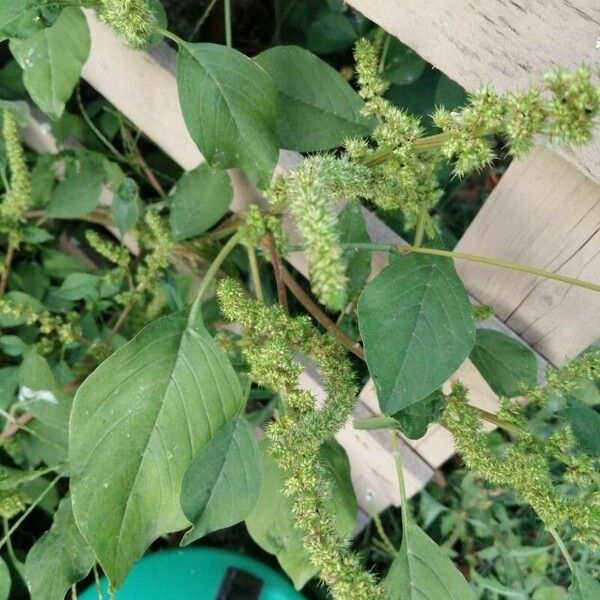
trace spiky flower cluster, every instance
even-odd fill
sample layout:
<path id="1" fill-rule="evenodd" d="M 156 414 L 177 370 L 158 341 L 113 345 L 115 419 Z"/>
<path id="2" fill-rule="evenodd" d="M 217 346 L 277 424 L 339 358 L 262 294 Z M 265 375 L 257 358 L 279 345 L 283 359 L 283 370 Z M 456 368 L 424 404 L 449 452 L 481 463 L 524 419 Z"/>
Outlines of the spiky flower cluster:
<path id="1" fill-rule="evenodd" d="M 438 107 L 432 118 L 445 135 L 441 151 L 447 158 L 455 158 L 454 172 L 460 176 L 490 163 L 495 158 L 494 152 L 484 136 L 495 133 L 502 135 L 506 140 L 508 153 L 513 156 L 521 156 L 530 150 L 536 135 L 545 135 L 553 142 L 581 144 L 590 140 L 594 120 L 600 109 L 600 90 L 593 84 L 590 70 L 583 67 L 572 73 L 562 70 L 544 76 L 544 88 L 533 87 L 527 91 L 498 95 L 486 86 L 470 95 L 469 102 L 462 110 L 453 113 Z"/>
<path id="2" fill-rule="evenodd" d="M 308 158 L 296 169 L 285 178 L 277 178 L 267 193 L 267 197 L 275 208 L 288 207 L 297 225 L 309 264 L 312 288 L 321 302 L 333 310 L 341 310 L 345 305 L 347 298 L 345 267 L 342 256 L 336 218 L 332 211 L 332 205 L 337 201 L 368 195 L 370 186 L 370 172 L 367 166 L 359 162 L 354 162 L 346 156 L 339 158 L 329 155 L 317 155 Z"/>
<path id="3" fill-rule="evenodd" d="M 481 418 L 476 410 L 468 404 L 468 391 L 461 383 L 454 383 L 442 420 L 443 425 L 451 431 L 458 451 L 469 469 L 479 473 L 494 485 L 515 489 L 520 499 L 532 506 L 547 528 L 557 528 L 568 522 L 574 529 L 576 539 L 593 546 L 600 545 L 600 495 L 594 486 L 589 489 L 582 485 L 594 477 L 597 466 L 596 462 L 586 456 L 577 454 L 566 456 L 565 451 L 571 447 L 572 441 L 568 428 L 561 428 L 547 440 L 541 441 L 525 428 L 526 423 L 516 402 L 504 401 L 499 417 L 521 429 L 518 438 L 501 456 L 492 448 L 489 436 L 483 431 Z M 578 485 L 578 493 L 563 494 L 553 479 L 550 467 L 550 460 L 569 460 L 567 480 Z"/>
<path id="4" fill-rule="evenodd" d="M 156 17 L 147 0 L 98 0 L 96 9 L 100 20 L 116 30 L 132 48 L 142 48 L 147 45 L 153 33 L 156 22 Z"/>
<path id="5" fill-rule="evenodd" d="M 18 489 L 13 489 L 11 490 L 4 490 L 0 491 L 0 517 L 6 519 L 10 519 L 22 512 L 30 502 L 30 500 L 24 492 Z"/>
<path id="6" fill-rule="evenodd" d="M 256 205 L 252 204 L 248 210 L 244 224 L 241 229 L 244 243 L 254 248 L 258 247 L 263 239 L 268 233 L 272 234 L 278 254 L 285 254 L 286 250 L 286 239 L 282 229 L 281 218 L 275 215 L 264 212 Z"/>
<path id="7" fill-rule="evenodd" d="M 169 264 L 169 258 L 173 249 L 173 242 L 167 225 L 156 210 L 148 210 L 145 216 L 146 231 L 141 233 L 140 238 L 147 252 L 142 263 L 139 267 L 136 274 L 136 283 L 138 289 L 151 289 L 153 285 L 160 277 Z"/>
<path id="8" fill-rule="evenodd" d="M 45 350 L 49 351 L 53 346 L 52 340 L 56 339 L 63 345 L 67 345 L 76 341 L 82 334 L 80 329 L 75 325 L 75 321 L 79 318 L 76 312 L 67 314 L 65 317 L 52 314 L 46 310 L 39 312 L 34 309 L 31 305 L 23 303 L 16 303 L 5 296 L 0 298 L 0 312 L 5 316 L 23 322 L 28 325 L 36 325 L 38 330 L 42 336 L 40 350 Z"/>
<path id="9" fill-rule="evenodd" d="M 10 188 L 0 206 L 0 232 L 7 234 L 13 245 L 17 246 L 20 240 L 21 225 L 26 211 L 30 208 L 33 202 L 31 188 L 29 171 L 25 159 L 23 148 L 21 144 L 16 118 L 13 112 L 9 110 L 3 110 L 3 118 L 2 131 L 10 173 Z"/>
<path id="10" fill-rule="evenodd" d="M 245 327 L 243 348 L 251 369 L 251 376 L 257 383 L 271 387 L 280 393 L 287 403 L 287 413 L 270 425 L 267 431 L 272 455 L 285 474 L 284 492 L 291 498 L 296 525 L 303 535 L 303 544 L 311 560 L 319 570 L 320 576 L 329 587 L 334 599 L 375 600 L 383 597 L 383 589 L 376 584 L 372 575 L 361 568 L 358 558 L 351 552 L 346 541 L 337 534 L 334 515 L 330 513 L 326 500 L 330 493 L 331 484 L 319 460 L 319 448 L 344 425 L 352 410 L 357 392 L 350 364 L 343 357 L 335 341 L 318 333 L 306 318 L 291 319 L 278 307 L 269 307 L 248 297 L 239 284 L 232 280 L 224 280 L 219 286 L 217 292 L 222 310 L 228 319 L 240 322 Z M 296 352 L 301 352 L 314 360 L 321 371 L 328 398 L 323 406 L 317 410 L 315 399 L 298 385 L 298 377 L 304 367 L 295 360 Z"/>

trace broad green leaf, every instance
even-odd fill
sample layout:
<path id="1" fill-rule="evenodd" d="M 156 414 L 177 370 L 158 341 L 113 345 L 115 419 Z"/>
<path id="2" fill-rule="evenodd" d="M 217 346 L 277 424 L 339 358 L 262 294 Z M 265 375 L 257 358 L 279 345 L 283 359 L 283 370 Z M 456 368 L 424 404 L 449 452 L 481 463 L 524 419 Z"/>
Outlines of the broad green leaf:
<path id="1" fill-rule="evenodd" d="M 475 344 L 470 354 L 470 358 L 489 385 L 496 394 L 508 397 L 518 396 L 522 385 L 535 385 L 537 381 L 537 362 L 531 350 L 513 338 L 501 332 L 489 329 L 478 328 L 476 332 Z"/>
<path id="2" fill-rule="evenodd" d="M 47 216 L 52 218 L 71 219 L 77 218 L 88 214 L 95 209 L 99 201 L 103 179 L 103 174 L 91 166 L 83 165 L 80 170 L 69 173 L 65 180 L 59 183 L 54 190 L 47 209 Z"/>
<path id="3" fill-rule="evenodd" d="M 18 367 L 7 366 L 7 367 L 0 367 L 0 408 L 4 409 L 8 408 L 15 398 L 15 396 L 18 386 Z"/>
<path id="4" fill-rule="evenodd" d="M 20 127 L 25 128 L 28 124 L 31 112 L 29 104 L 24 101 L 15 101 L 1 100 L 0 98 L 0 110 L 2 111 L 7 110 L 13 113 L 17 122 Z"/>
<path id="5" fill-rule="evenodd" d="M 99 297 L 99 292 L 98 288 L 101 281 L 100 276 L 87 273 L 72 273 L 64 280 L 58 292 L 61 297 L 68 300 L 94 299 Z"/>
<path id="6" fill-rule="evenodd" d="M 174 238 L 180 240 L 197 236 L 205 232 L 215 224 L 228 212 L 233 196 L 233 190 L 228 172 L 212 169 L 208 164 L 204 163 L 192 171 L 185 173 L 178 182 L 171 197 L 170 223 Z"/>
<path id="7" fill-rule="evenodd" d="M 567 400 L 568 407 L 555 413 L 566 420 L 571 428 L 580 449 L 584 452 L 596 458 L 600 458 L 600 414 L 579 400 L 571 397 Z"/>
<path id="8" fill-rule="evenodd" d="M 344 50 L 350 47 L 358 38 L 359 34 L 348 17 L 341 14 L 323 12 L 309 26 L 307 32 L 307 45 L 310 50 L 318 54 L 328 54 Z"/>
<path id="9" fill-rule="evenodd" d="M 434 422 L 440 418 L 443 411 L 444 403 L 444 397 L 440 390 L 436 391 L 412 405 L 392 415 L 397 422 L 402 432 L 410 439 L 418 439 L 425 435 L 430 423 Z"/>
<path id="10" fill-rule="evenodd" d="M 61 502 L 55 515 L 51 529 L 38 539 L 28 553 L 25 563 L 25 577 L 31 596 L 31 600 L 63 600 L 70 587 L 85 578 L 93 567 L 95 560 L 94 553 L 81 534 L 74 520 L 71 505 L 71 499 L 67 496 Z"/>
<path id="11" fill-rule="evenodd" d="M 90 32 L 83 12 L 77 7 L 69 7 L 64 9 L 53 25 L 42 30 L 25 40 L 12 40 L 10 46 L 12 53 L 24 72 L 23 79 L 26 89 L 39 107 L 52 118 L 59 118 L 64 110 L 65 104 L 70 97 L 79 79 L 83 65 L 87 59 L 90 49 Z"/>
<path id="12" fill-rule="evenodd" d="M 140 210 L 139 191 L 137 183 L 132 178 L 126 177 L 114 193 L 111 208 L 111 214 L 122 236 L 136 224 L 140 215 Z"/>
<path id="13" fill-rule="evenodd" d="M 0 336 L 0 350 L 7 355 L 15 357 L 20 356 L 25 352 L 27 348 L 27 344 L 22 341 L 20 337 L 13 335 L 7 335 L 3 336 Z"/>
<path id="14" fill-rule="evenodd" d="M 233 49 L 213 44 L 185 44 L 180 47 L 178 56 L 177 77 L 180 104 L 186 125 L 193 139 L 209 164 L 214 168 L 225 169 L 239 166 L 260 189 L 267 188 L 278 157 L 277 122 L 277 92 L 273 82 L 266 72 L 250 59 Z"/>
<path id="15" fill-rule="evenodd" d="M 71 398 L 60 389 L 46 359 L 31 349 L 26 354 L 19 368 L 18 378 L 19 382 L 19 400 L 22 407 L 32 413 L 34 418 L 28 425 L 28 429 L 36 435 L 23 437 L 21 443 L 34 464 L 44 461 L 50 465 L 55 465 L 66 461 L 68 453 L 68 430 L 69 418 L 72 402 Z"/>
<path id="16" fill-rule="evenodd" d="M 180 490 L 185 471 L 195 455 L 241 411 L 244 401 L 235 372 L 200 320 L 177 313 L 154 321 L 97 368 L 80 387 L 74 400 L 70 423 L 71 492 L 75 519 L 113 585 L 119 587 L 135 561 L 140 558 L 154 540 L 167 533 L 182 530 L 190 525 L 180 507 Z"/>
<path id="17" fill-rule="evenodd" d="M 466 101 L 468 96 L 464 88 L 454 81 L 441 73 L 436 87 L 435 94 L 435 103 L 449 110 L 455 109 L 463 105 Z"/>
<path id="18" fill-rule="evenodd" d="M 391 415 L 421 400 L 438 388 L 452 375 L 469 354 L 473 346 L 475 335 L 474 321 L 468 297 L 451 261 L 440 257 L 413 254 L 403 258 L 394 259 L 365 289 L 361 295 L 358 306 L 359 326 L 364 345 L 367 364 L 376 388 L 381 410 L 386 414 Z"/>
<path id="19" fill-rule="evenodd" d="M 0 600 L 6 600 L 9 598 L 11 589 L 11 579 L 9 570 L 4 560 L 0 557 Z"/>
<path id="20" fill-rule="evenodd" d="M 62 279 L 66 278 L 69 274 L 79 272 L 88 272 L 94 269 L 93 267 L 74 256 L 69 255 L 62 252 L 51 249 L 44 249 L 42 264 L 45 271 L 48 276 Z"/>
<path id="21" fill-rule="evenodd" d="M 193 526 L 185 535 L 182 543 L 186 545 L 212 532 L 241 522 L 250 514 L 256 505 L 262 488 L 262 466 L 259 448 L 252 428 L 242 415 L 228 424 L 198 452 L 186 470 L 181 487 L 181 504 L 183 511 Z"/>
<path id="22" fill-rule="evenodd" d="M 399 85 L 406 85 L 414 83 L 422 74 L 425 69 L 426 65 L 425 61 L 413 50 L 395 38 L 393 36 L 390 40 L 386 56 L 385 67 L 382 74 L 384 78 L 393 83 Z"/>
<path id="23" fill-rule="evenodd" d="M 294 525 L 291 502 L 283 493 L 283 475 L 269 454 L 267 441 L 265 439 L 260 445 L 264 476 L 263 487 L 256 507 L 246 520 L 248 531 L 255 542 L 265 551 L 275 555 L 280 565 L 292 581 L 296 589 L 301 589 L 317 572 L 303 547 L 301 535 Z M 349 536 L 356 525 L 356 501 L 351 484 L 349 463 L 344 451 L 337 443 L 332 441 L 324 446 L 322 452 L 323 465 L 330 473 L 333 483 L 332 495 L 330 507 L 336 516 L 336 525 L 341 536 Z"/>
<path id="24" fill-rule="evenodd" d="M 384 584 L 387 600 L 468 600 L 474 598 L 473 594 L 467 582 L 448 557 L 413 521 L 410 517 L 404 525 L 403 537 L 401 546 L 397 556 L 393 562 Z"/>
<path id="25" fill-rule="evenodd" d="M 309 151 L 326 150 L 340 145 L 348 137 L 367 137 L 372 129 L 372 123 L 361 113 L 364 103 L 358 95 L 336 70 L 307 50 L 294 46 L 279 46 L 263 52 L 254 59 L 273 79 L 279 95 L 279 116 L 278 120 L 279 140 L 280 147 L 303 152 Z"/>
<path id="26" fill-rule="evenodd" d="M 575 565 L 572 584 L 569 588 L 568 600 L 597 600 L 600 596 L 600 583 L 593 577 Z"/>
<path id="27" fill-rule="evenodd" d="M 338 217 L 338 227 L 341 244 L 352 243 L 369 243 L 371 240 L 367 230 L 364 218 L 362 212 L 360 202 L 356 201 L 350 201 L 340 213 Z M 348 294 L 351 297 L 360 289 L 369 277 L 371 270 L 371 252 L 363 250 L 350 250 L 345 251 L 346 267 L 346 274 L 348 278 Z"/>
<path id="28" fill-rule="evenodd" d="M 69 4 L 69 0 L 3 0 L 0 4 L 0 41 L 7 38 L 25 39 L 33 35 L 37 32 L 51 25 L 60 13 L 63 6 Z"/>
<path id="29" fill-rule="evenodd" d="M 22 305 L 28 306 L 36 312 L 39 313 L 44 311 L 43 305 L 35 298 L 25 293 L 18 291 L 9 291 L 2 298 L 8 300 L 9 304 L 18 307 Z M 26 322 L 26 318 L 15 314 L 10 309 L 6 310 L 0 309 L 0 327 L 6 328 L 15 327 L 23 324 Z"/>

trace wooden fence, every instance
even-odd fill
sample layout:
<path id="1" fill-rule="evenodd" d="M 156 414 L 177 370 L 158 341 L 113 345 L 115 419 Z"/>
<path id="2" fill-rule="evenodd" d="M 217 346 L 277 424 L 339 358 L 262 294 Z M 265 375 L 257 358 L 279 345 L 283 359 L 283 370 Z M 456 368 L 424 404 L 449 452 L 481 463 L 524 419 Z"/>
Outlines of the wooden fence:
<path id="1" fill-rule="evenodd" d="M 500 90 L 527 84 L 556 65 L 574 66 L 599 60 L 595 42 L 600 34 L 600 6 L 591 0 L 578 3 L 500 0 L 478 4 L 464 0 L 419 2 L 415 0 L 350 0 L 350 4 L 420 53 L 424 58 L 469 89 L 485 81 Z M 541 147 L 526 158 L 511 165 L 460 242 L 457 250 L 507 259 L 594 281 L 600 280 L 600 156 L 597 143 L 581 149 L 557 153 Z M 556 364 L 582 351 L 600 336 L 600 295 L 579 288 L 481 265 L 458 262 L 457 269 L 474 300 L 491 304 L 498 315 L 484 324 L 520 338 L 534 350 L 542 373 L 547 360 Z M 87 12 L 92 38 L 92 52 L 82 74 L 87 81 L 184 169 L 194 168 L 204 160 L 186 130 L 179 106 L 175 76 L 175 53 L 165 44 L 140 53 L 123 45 L 111 31 Z M 349 454 L 354 484 L 364 517 L 399 501 L 388 437 L 377 432 L 357 431 L 349 423 L 337 438 Z M 451 435 L 439 425 L 432 425 L 422 439 L 414 441 L 400 437 L 408 494 L 415 494 L 430 480 L 436 469 L 454 453 Z M 468 359 L 454 376 L 470 387 L 473 403 L 493 412 L 498 399 Z M 231 210 L 238 211 L 260 199 L 258 192 L 240 172 L 230 171 L 235 192 Z M 372 241 L 398 243 L 401 239 L 370 212 L 364 211 Z M 370 380 L 360 393 L 356 416 L 363 417 L 379 413 L 374 387 Z M 298 154 L 282 150 L 277 168 L 285 173 L 302 159 Z M 319 396 L 323 391 L 317 377 L 306 371 L 302 384 Z M 301 252 L 285 258 L 306 277 L 307 263 Z M 40 128 L 30 130 L 31 144 L 51 144 Z M 386 257 L 374 254 L 373 275 L 385 266 Z"/>

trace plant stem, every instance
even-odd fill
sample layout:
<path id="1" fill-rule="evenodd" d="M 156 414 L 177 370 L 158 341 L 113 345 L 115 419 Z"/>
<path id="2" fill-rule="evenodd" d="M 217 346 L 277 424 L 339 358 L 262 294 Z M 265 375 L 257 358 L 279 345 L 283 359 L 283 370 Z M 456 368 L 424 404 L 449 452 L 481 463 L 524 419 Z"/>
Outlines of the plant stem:
<path id="1" fill-rule="evenodd" d="M 207 7 L 196 24 L 189 38 L 191 42 L 196 35 L 197 35 L 213 8 L 217 1 L 218 0 L 211 0 Z"/>
<path id="2" fill-rule="evenodd" d="M 557 531 L 553 528 L 548 528 L 548 530 L 556 541 L 556 543 L 564 557 L 572 573 L 574 574 L 576 570 L 576 566 L 566 546 Z"/>
<path id="3" fill-rule="evenodd" d="M 402 245 L 399 249 L 403 252 L 409 253 L 413 252 L 417 253 L 441 256 L 451 258 L 481 263 L 539 276 L 549 279 L 600 292 L 600 285 L 590 282 L 579 280 L 579 279 L 550 272 L 540 269 L 505 260 L 458 252 L 454 252 L 430 248 L 417 248 L 406 245 Z"/>
<path id="4" fill-rule="evenodd" d="M 82 102 L 80 85 L 76 85 L 76 98 L 77 104 L 84 121 L 104 146 L 121 162 L 127 163 L 129 162 L 125 156 L 120 152 L 116 148 L 96 126 L 89 116 Z"/>
<path id="5" fill-rule="evenodd" d="M 0 549 L 4 546 L 7 541 L 29 515 L 57 483 L 61 476 L 62 475 L 57 475 L 42 492 L 29 506 L 20 517 L 13 525 L 0 541 Z"/>
<path id="6" fill-rule="evenodd" d="M 96 563 L 94 563 L 93 567 L 93 571 L 95 583 L 97 594 L 97 600 L 103 600 L 103 595 L 101 587 L 99 575 Z"/>
<path id="7" fill-rule="evenodd" d="M 412 143 L 413 149 L 418 152 L 435 149 L 441 146 L 449 139 L 451 134 L 448 132 L 444 132 L 420 138 Z M 385 162 L 392 156 L 395 150 L 395 147 L 379 149 L 368 156 L 365 162 L 366 166 L 373 167 Z"/>
<path id="8" fill-rule="evenodd" d="M 374 506 L 372 501 L 368 501 L 368 510 L 371 517 L 375 525 L 377 532 L 381 539 L 383 546 L 388 554 L 394 559 L 397 553 L 397 549 L 396 549 L 387 535 L 383 526 L 381 519 Z"/>
<path id="9" fill-rule="evenodd" d="M 590 282 L 513 262 L 494 258 L 458 252 L 448 251 L 433 248 L 421 247 L 417 247 L 406 244 L 395 245 L 391 244 L 357 243 L 340 244 L 344 248 L 359 250 L 366 250 L 405 254 L 416 253 L 440 256 L 460 260 L 465 260 L 489 265 L 530 274 L 538 276 L 594 291 L 600 292 L 600 285 Z"/>
<path id="10" fill-rule="evenodd" d="M 247 251 L 250 268 L 251 275 L 255 293 L 256 297 L 259 301 L 263 301 L 264 299 L 258 263 L 255 249 L 250 246 L 247 246 Z"/>
<path id="11" fill-rule="evenodd" d="M 227 242 L 223 247 L 208 269 L 201 283 L 191 308 L 188 323 L 191 327 L 195 322 L 201 307 L 202 298 L 215 277 L 220 267 L 230 253 L 240 240 L 242 236 L 242 232 L 238 230 Z"/>
<path id="12" fill-rule="evenodd" d="M 0 295 L 5 293 L 12 264 L 14 257 L 15 249 L 14 245 L 9 238 L 6 255 L 4 261 L 0 278 Z"/>
<path id="13" fill-rule="evenodd" d="M 224 0 L 224 9 L 225 29 L 225 33 L 226 43 L 227 47 L 232 48 L 232 31 L 231 8 L 231 0 Z"/>
<path id="14" fill-rule="evenodd" d="M 316 320 L 329 332 L 337 338 L 340 343 L 364 362 L 365 358 L 364 352 L 361 346 L 335 325 L 335 323 L 330 319 L 295 280 L 285 268 L 281 265 L 281 272 L 283 281 L 297 299 Z"/>
<path id="15" fill-rule="evenodd" d="M 391 417 L 383 415 L 377 416 L 353 421 L 353 428 L 359 430 L 395 429 L 399 428 L 397 421 Z"/>
<path id="16" fill-rule="evenodd" d="M 269 255 L 271 263 L 273 268 L 276 285 L 278 296 L 278 301 L 286 313 L 289 312 L 288 308 L 286 292 L 286 288 L 282 278 L 282 271 L 283 267 L 279 258 L 274 237 L 272 233 L 268 232 L 265 238 L 266 249 Z"/>
<path id="17" fill-rule="evenodd" d="M 179 46 L 183 46 L 187 43 L 180 37 L 166 29 L 159 26 L 155 26 L 154 29 L 155 32 L 175 42 Z"/>
<path id="18" fill-rule="evenodd" d="M 420 247 L 423 241 L 425 230 L 426 223 L 428 218 L 428 212 L 427 207 L 423 206 L 420 214 L 415 233 L 414 243 L 414 247 Z"/>
<path id="19" fill-rule="evenodd" d="M 392 452 L 396 467 L 401 506 L 402 522 L 405 531 L 410 518 L 408 508 L 406 490 L 405 486 L 401 455 L 397 436 L 394 431 L 390 431 L 390 436 L 392 448 Z"/>
<path id="20" fill-rule="evenodd" d="M 149 183 L 162 199 L 166 198 L 167 195 L 164 189 L 149 166 L 141 152 L 136 142 L 131 135 L 128 129 L 124 126 L 123 133 L 127 139 L 136 158 Z"/>

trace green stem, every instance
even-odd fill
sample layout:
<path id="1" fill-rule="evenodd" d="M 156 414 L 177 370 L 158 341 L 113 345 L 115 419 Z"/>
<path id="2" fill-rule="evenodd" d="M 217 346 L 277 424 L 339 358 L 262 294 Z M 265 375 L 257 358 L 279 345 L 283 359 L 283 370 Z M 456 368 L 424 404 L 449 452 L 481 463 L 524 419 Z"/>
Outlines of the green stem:
<path id="1" fill-rule="evenodd" d="M 528 266 L 519 263 L 488 257 L 458 252 L 448 251 L 433 248 L 417 247 L 406 244 L 395 245 L 391 244 L 353 243 L 341 244 L 343 248 L 358 250 L 365 250 L 407 254 L 416 253 L 440 256 L 460 260 L 465 260 L 469 261 L 526 273 L 538 276 L 598 292 L 600 292 L 600 285 L 594 283 Z"/>
<path id="2" fill-rule="evenodd" d="M 97 600 L 103 600 L 103 595 L 101 586 L 100 581 L 100 579 L 96 563 L 94 563 L 92 570 L 93 568 L 93 570 L 95 585 L 97 593 Z"/>
<path id="3" fill-rule="evenodd" d="M 217 1 L 218 0 L 211 0 L 207 7 L 197 22 L 190 36 L 190 41 L 192 41 L 198 33 L 212 10 Z"/>
<path id="4" fill-rule="evenodd" d="M 7 551 L 10 558 L 16 570 L 18 571 L 19 562 L 16 556 L 12 542 L 11 535 L 9 535 L 9 528 L 8 521 L 5 517 L 3 520 L 3 530 L 6 537 L 6 541 Z"/>
<path id="5" fill-rule="evenodd" d="M 390 431 L 390 436 L 392 448 L 392 452 L 396 467 L 400 497 L 403 526 L 405 529 L 409 521 L 410 517 L 408 509 L 407 497 L 403 472 L 402 461 L 397 435 L 394 431 Z"/>
<path id="6" fill-rule="evenodd" d="M 385 36 L 379 62 L 378 68 L 378 72 L 380 75 L 384 72 L 388 52 L 391 41 L 391 35 L 385 32 Z"/>
<path id="7" fill-rule="evenodd" d="M 428 209 L 424 206 L 422 206 L 420 214 L 415 233 L 414 243 L 414 247 L 420 247 L 422 244 L 424 236 L 426 223 L 428 218 Z"/>
<path id="8" fill-rule="evenodd" d="M 8 531 L 0 541 L 0 549 L 4 546 L 7 541 L 35 508 L 51 490 L 56 484 L 62 475 L 57 475 L 43 491 L 30 505 L 21 516 Z"/>
<path id="9" fill-rule="evenodd" d="M 250 268 L 251 275 L 255 293 L 256 297 L 259 301 L 263 301 L 264 299 L 258 263 L 255 249 L 250 246 L 247 246 L 247 251 Z"/>
<path id="10" fill-rule="evenodd" d="M 548 530 L 555 539 L 556 543 L 564 557 L 572 573 L 575 574 L 576 570 L 576 566 L 566 546 L 557 531 L 553 528 L 548 528 Z"/>
<path id="11" fill-rule="evenodd" d="M 227 47 L 232 48 L 232 31 L 231 8 L 231 0 L 224 0 L 224 9 L 225 29 L 225 33 L 226 43 Z"/>
<path id="12" fill-rule="evenodd" d="M 438 148 L 451 138 L 451 132 L 443 132 L 441 133 L 417 139 L 412 144 L 413 149 L 418 152 L 432 150 Z M 395 147 L 391 147 L 378 150 L 369 155 L 365 162 L 367 166 L 372 167 L 377 166 L 387 161 L 393 154 L 396 148 Z"/>
<path id="13" fill-rule="evenodd" d="M 187 43 L 180 37 L 166 29 L 159 26 L 155 26 L 154 31 L 158 34 L 163 36 L 175 42 L 179 46 L 183 46 Z"/>
<path id="14" fill-rule="evenodd" d="M 353 425 L 354 429 L 361 430 L 393 429 L 398 429 L 398 422 L 390 416 L 381 415 L 377 416 L 353 421 Z"/>
<path id="15" fill-rule="evenodd" d="M 203 296 L 212 282 L 222 264 L 227 257 L 240 240 L 243 232 L 239 231 L 231 237 L 223 247 L 215 259 L 210 266 L 205 275 L 199 288 L 191 308 L 188 323 L 190 326 L 195 323 L 198 313 L 200 309 Z"/>

